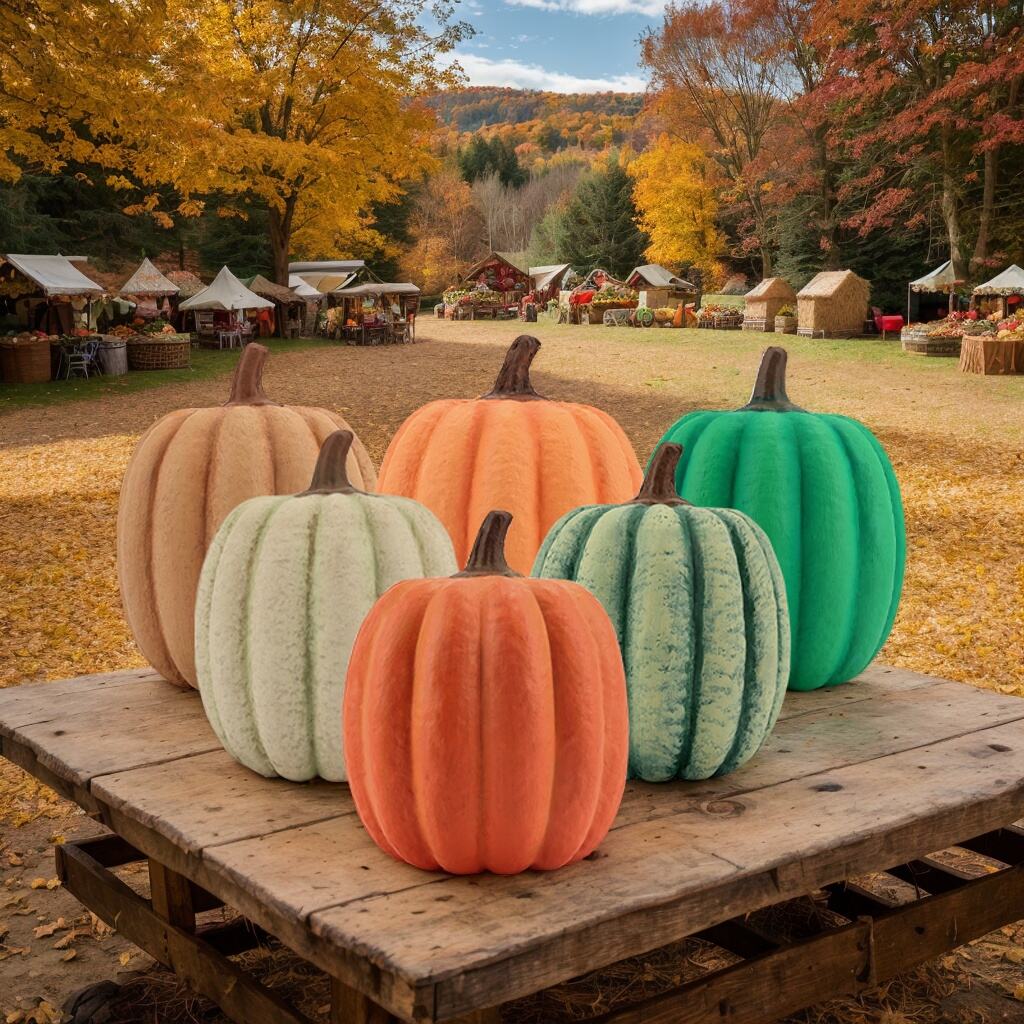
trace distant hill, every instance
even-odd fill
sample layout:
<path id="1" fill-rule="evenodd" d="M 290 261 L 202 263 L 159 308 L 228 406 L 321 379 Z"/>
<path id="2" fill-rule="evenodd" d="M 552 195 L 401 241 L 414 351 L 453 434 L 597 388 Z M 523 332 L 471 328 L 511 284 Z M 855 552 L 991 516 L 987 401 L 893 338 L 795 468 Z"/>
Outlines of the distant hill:
<path id="1" fill-rule="evenodd" d="M 628 145 L 640 150 L 649 136 L 643 119 L 644 95 L 636 93 L 602 93 L 564 94 L 496 87 L 468 87 L 437 93 L 425 101 L 438 114 L 437 140 L 445 147 L 462 148 L 472 134 L 502 138 L 516 148 L 522 161 L 527 165 L 565 150 L 577 150 L 592 155 Z"/>

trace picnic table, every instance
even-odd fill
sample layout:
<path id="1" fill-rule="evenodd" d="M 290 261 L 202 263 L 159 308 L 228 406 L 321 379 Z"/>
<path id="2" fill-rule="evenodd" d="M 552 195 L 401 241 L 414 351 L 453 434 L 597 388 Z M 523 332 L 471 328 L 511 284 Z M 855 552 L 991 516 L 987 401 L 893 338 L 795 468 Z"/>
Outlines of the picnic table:
<path id="1" fill-rule="evenodd" d="M 509 877 L 452 877 L 400 864 L 375 848 L 358 820 L 346 785 L 267 780 L 236 764 L 220 747 L 204 718 L 200 698 L 142 669 L 0 690 L 0 753 L 84 808 L 111 832 L 55 847 L 59 877 L 81 902 L 239 1021 L 297 1024 L 305 1019 L 229 958 L 273 936 L 331 976 L 334 1022 L 446 1021 L 498 1022 L 502 1004 L 629 957 L 696 935 L 733 954 L 733 965 L 593 1019 L 605 1023 L 768 1022 L 825 998 L 853 993 L 1024 916 L 1024 831 L 1011 825 L 1024 814 L 1024 700 L 875 665 L 854 683 L 788 696 L 777 728 L 763 751 L 739 772 L 703 783 L 629 784 L 614 828 L 596 853 L 568 869 Z M 822 922 L 797 941 L 785 941 L 757 922 L 759 909 L 803 900 L 815 892 Z M 955 845 L 994 860 L 980 876 L 929 855 Z M 150 899 L 138 894 L 114 874 L 119 864 L 149 860 Z M 912 883 L 907 901 L 886 897 L 857 878 L 873 871 Z M 196 913 L 224 903 L 243 917 L 197 928 Z"/>

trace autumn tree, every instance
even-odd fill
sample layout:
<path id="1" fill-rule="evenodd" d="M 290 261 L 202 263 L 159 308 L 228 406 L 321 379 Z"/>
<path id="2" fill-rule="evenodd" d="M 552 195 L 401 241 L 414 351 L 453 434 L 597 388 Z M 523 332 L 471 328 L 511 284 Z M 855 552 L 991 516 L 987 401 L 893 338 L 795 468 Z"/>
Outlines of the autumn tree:
<path id="1" fill-rule="evenodd" d="M 707 139 L 709 151 L 720 167 L 727 193 L 749 211 L 750 228 L 746 232 L 745 246 L 759 253 L 763 277 L 771 273 L 773 235 L 770 210 L 764 200 L 764 185 L 771 180 L 765 169 L 764 151 L 767 140 L 779 117 L 785 59 L 779 52 L 768 21 L 752 16 L 742 0 L 714 0 L 710 3 L 684 0 L 667 8 L 663 25 L 645 36 L 642 43 L 642 61 L 651 71 L 653 83 L 660 91 L 660 106 L 672 133 L 681 140 L 692 136 L 695 125 Z"/>
<path id="2" fill-rule="evenodd" d="M 718 207 L 718 187 L 712 161 L 696 143 L 675 141 L 663 134 L 653 146 L 634 160 L 628 169 L 635 180 L 634 197 L 639 214 L 639 224 L 651 240 L 645 253 L 651 261 L 674 266 L 699 266 L 706 281 L 719 277 L 722 269 L 720 260 L 725 248 L 725 240 L 716 223 Z"/>

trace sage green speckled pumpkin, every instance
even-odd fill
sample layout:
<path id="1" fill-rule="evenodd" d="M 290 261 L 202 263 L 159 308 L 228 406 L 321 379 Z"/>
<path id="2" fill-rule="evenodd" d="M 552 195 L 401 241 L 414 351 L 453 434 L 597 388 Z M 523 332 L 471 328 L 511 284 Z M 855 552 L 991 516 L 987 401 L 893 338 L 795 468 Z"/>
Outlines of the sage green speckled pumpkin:
<path id="1" fill-rule="evenodd" d="M 677 497 L 673 481 L 682 447 L 664 443 L 656 453 L 638 497 L 628 504 L 586 506 L 569 512 L 552 527 L 534 564 L 534 576 L 575 580 L 591 591 L 602 603 L 616 628 L 626 672 L 630 725 L 629 777 L 646 780 L 703 779 L 735 770 L 761 747 L 778 717 L 789 673 L 789 628 L 783 579 L 771 546 L 762 530 L 744 514 L 728 509 L 697 508 Z"/>
<path id="2" fill-rule="evenodd" d="M 333 782 L 346 780 L 342 724 L 344 686 L 351 649 L 360 626 L 378 597 L 395 582 L 412 578 L 449 575 L 457 569 L 451 539 L 433 514 L 413 499 L 361 492 L 350 485 L 344 468 L 353 434 L 339 430 L 324 441 L 310 489 L 298 495 L 259 497 L 243 502 L 229 515 L 214 538 L 203 565 L 196 602 L 196 659 L 199 688 L 210 724 L 230 755 L 259 774 L 303 781 L 318 775 Z"/>

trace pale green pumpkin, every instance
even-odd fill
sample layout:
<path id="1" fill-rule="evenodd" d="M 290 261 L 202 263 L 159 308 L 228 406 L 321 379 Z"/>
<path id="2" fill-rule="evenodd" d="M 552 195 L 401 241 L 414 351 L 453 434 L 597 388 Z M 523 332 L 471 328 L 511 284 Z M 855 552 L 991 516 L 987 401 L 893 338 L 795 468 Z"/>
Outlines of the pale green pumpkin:
<path id="1" fill-rule="evenodd" d="M 301 781 L 318 776 L 334 781 L 346 780 L 342 728 L 344 684 L 351 649 L 362 621 L 380 595 L 399 580 L 451 574 L 457 570 L 451 538 L 431 512 L 412 499 L 361 492 L 349 485 L 344 465 L 353 434 L 340 430 L 325 440 L 310 489 L 300 495 L 260 497 L 243 502 L 225 520 L 210 546 L 202 570 L 196 604 L 196 662 L 200 692 L 211 726 L 232 757 L 261 774 Z"/>
<path id="2" fill-rule="evenodd" d="M 790 636 L 783 577 L 766 535 L 749 517 L 729 509 L 697 508 L 679 499 L 673 481 L 682 447 L 666 443 L 657 451 L 636 501 L 621 505 L 586 506 L 569 512 L 552 527 L 536 559 L 532 575 L 575 580 L 599 598 L 615 626 L 626 671 L 630 724 L 629 776 L 649 781 L 707 778 L 734 770 L 756 753 L 773 727 L 781 707 L 788 677 Z"/>

